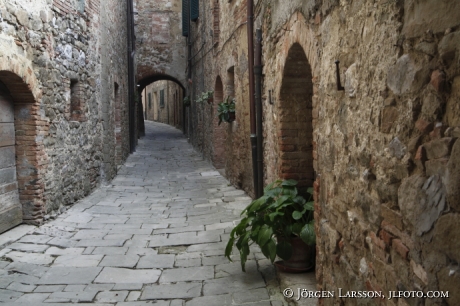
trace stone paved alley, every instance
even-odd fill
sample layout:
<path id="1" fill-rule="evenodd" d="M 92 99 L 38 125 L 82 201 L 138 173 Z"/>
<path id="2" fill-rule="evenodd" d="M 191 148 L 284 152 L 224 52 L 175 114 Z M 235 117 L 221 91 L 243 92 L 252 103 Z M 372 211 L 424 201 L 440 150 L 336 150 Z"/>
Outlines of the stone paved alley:
<path id="1" fill-rule="evenodd" d="M 155 306 L 258 305 L 287 305 L 280 292 L 273 267 L 261 254 L 255 254 L 247 264 L 247 273 L 242 273 L 239 261 L 230 263 L 223 255 L 229 232 L 240 212 L 251 200 L 244 192 L 233 187 L 192 148 L 179 130 L 160 123 L 147 122 L 147 136 L 141 140 L 136 153 L 130 156 L 115 178 L 108 186 L 102 187 L 41 227 L 22 226 L 2 235 L 4 245 L 0 251 L 0 303 L 7 305 L 39 305 L 43 303 L 87 303 L 109 305 L 147 305 L 156 302 Z M 25 234 L 18 240 L 5 242 L 5 238 L 16 231 Z"/>

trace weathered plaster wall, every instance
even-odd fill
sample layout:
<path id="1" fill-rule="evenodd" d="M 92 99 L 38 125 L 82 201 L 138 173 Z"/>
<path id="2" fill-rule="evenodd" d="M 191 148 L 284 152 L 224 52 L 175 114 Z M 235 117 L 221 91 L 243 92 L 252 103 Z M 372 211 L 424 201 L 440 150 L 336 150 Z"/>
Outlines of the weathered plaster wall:
<path id="1" fill-rule="evenodd" d="M 126 70 L 126 1 L 106 1 L 102 4 L 97 0 L 86 1 L 82 8 L 77 1 L 41 1 L 14 0 L 0 3 L 0 45 L 1 81 L 6 84 L 14 99 L 17 116 L 15 120 L 16 135 L 24 136 L 23 141 L 16 143 L 16 157 L 18 164 L 18 173 L 25 178 L 19 182 L 19 191 L 25 222 L 40 223 L 45 214 L 58 210 L 61 206 L 70 204 L 87 194 L 103 180 L 109 180 L 115 173 L 115 158 L 116 136 L 119 138 L 117 158 L 119 164 L 127 155 L 127 121 L 126 113 L 127 93 L 125 81 Z M 118 85 L 118 103 L 114 101 L 116 81 Z M 101 10 L 112 13 L 100 17 Z M 117 105 L 120 111 L 117 125 L 116 113 Z"/>

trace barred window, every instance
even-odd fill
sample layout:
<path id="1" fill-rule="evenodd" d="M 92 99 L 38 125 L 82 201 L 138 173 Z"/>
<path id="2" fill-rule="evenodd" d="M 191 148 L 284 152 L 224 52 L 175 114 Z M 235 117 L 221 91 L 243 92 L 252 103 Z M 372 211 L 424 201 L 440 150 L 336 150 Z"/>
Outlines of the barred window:
<path id="1" fill-rule="evenodd" d="M 165 106 L 164 103 L 165 105 L 164 96 L 164 89 L 163 89 L 161 90 L 160 91 L 160 107 L 164 107 Z"/>

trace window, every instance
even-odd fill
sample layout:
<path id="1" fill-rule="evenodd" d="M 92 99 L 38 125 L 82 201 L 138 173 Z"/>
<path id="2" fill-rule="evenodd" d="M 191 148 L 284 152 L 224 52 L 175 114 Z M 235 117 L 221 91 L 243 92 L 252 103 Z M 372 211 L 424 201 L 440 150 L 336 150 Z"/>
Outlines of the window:
<path id="1" fill-rule="evenodd" d="M 79 13 L 84 14 L 85 10 L 85 0 L 77 0 L 77 9 Z"/>
<path id="2" fill-rule="evenodd" d="M 189 33 L 189 18 L 190 14 L 189 3 L 190 0 L 182 0 L 182 36 L 188 37 Z"/>
<path id="3" fill-rule="evenodd" d="M 215 47 L 219 42 L 220 30 L 220 7 L 219 0 L 215 0 L 214 2 L 213 15 L 213 43 Z"/>
<path id="4" fill-rule="evenodd" d="M 199 17 L 199 0 L 191 0 L 191 20 L 193 21 L 197 21 Z"/>
<path id="5" fill-rule="evenodd" d="M 163 89 L 161 90 L 160 91 L 160 107 L 164 107 L 165 106 L 164 103 L 165 103 L 164 98 L 164 89 Z"/>
<path id="6" fill-rule="evenodd" d="M 72 79 L 70 83 L 70 120 L 75 121 L 83 121 L 85 120 L 84 113 L 84 108 L 83 89 L 80 83 L 76 79 Z"/>
<path id="7" fill-rule="evenodd" d="M 151 109 L 151 99 L 152 101 L 151 97 L 151 93 L 148 93 L 148 108 Z"/>

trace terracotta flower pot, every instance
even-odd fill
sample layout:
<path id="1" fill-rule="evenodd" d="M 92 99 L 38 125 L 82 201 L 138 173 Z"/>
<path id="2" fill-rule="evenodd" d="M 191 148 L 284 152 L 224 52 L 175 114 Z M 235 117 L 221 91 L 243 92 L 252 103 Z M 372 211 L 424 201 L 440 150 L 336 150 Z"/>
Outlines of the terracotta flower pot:
<path id="1" fill-rule="evenodd" d="M 228 115 L 228 121 L 229 123 L 235 121 L 236 117 L 235 112 L 229 112 Z"/>
<path id="2" fill-rule="evenodd" d="M 313 268 L 315 263 L 316 247 L 315 245 L 311 246 L 307 245 L 300 237 L 295 236 L 290 238 L 289 241 L 292 246 L 292 255 L 290 259 L 282 261 L 275 262 L 275 264 L 281 271 L 291 273 L 296 273 L 309 271 Z M 278 242 L 282 241 L 285 237 L 277 237 Z"/>

